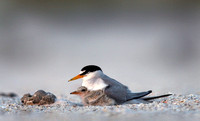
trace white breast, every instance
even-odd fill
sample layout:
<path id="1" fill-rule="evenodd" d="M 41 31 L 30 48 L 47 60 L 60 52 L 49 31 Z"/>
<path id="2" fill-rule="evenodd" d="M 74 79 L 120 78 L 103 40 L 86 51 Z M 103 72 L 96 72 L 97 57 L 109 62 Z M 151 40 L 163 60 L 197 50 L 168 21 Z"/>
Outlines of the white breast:
<path id="1" fill-rule="evenodd" d="M 88 90 L 98 90 L 103 89 L 108 86 L 101 78 L 97 78 L 94 80 L 90 79 L 92 80 L 83 80 L 82 86 L 84 86 L 88 88 Z"/>

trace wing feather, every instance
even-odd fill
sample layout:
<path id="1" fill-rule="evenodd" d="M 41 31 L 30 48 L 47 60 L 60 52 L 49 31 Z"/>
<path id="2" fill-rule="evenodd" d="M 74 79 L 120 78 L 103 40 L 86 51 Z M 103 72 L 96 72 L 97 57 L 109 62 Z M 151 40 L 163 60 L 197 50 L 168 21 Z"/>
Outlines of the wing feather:
<path id="1" fill-rule="evenodd" d="M 132 93 L 128 88 L 128 87 L 113 79 L 105 75 L 106 76 L 102 77 L 103 81 L 108 85 L 104 90 L 105 94 L 109 97 L 113 99 L 119 104 L 121 104 L 125 102 L 133 99 L 137 99 L 145 96 L 152 92 L 153 91 L 142 92 L 136 93 Z"/>

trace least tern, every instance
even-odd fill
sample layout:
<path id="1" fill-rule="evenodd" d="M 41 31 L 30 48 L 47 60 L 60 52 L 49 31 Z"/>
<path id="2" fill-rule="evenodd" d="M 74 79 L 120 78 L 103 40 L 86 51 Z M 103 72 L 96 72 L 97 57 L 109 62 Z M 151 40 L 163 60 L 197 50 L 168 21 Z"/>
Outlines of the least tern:
<path id="1" fill-rule="evenodd" d="M 71 81 L 82 78 L 83 79 L 82 86 L 84 86 L 89 90 L 93 91 L 100 90 L 104 90 L 105 94 L 109 97 L 113 99 L 114 99 L 117 104 L 121 104 L 127 101 L 134 100 L 132 99 L 137 99 L 145 96 L 151 93 L 152 92 L 151 90 L 144 92 L 132 93 L 128 88 L 128 87 L 122 84 L 116 80 L 111 78 L 104 74 L 101 68 L 95 65 L 90 65 L 83 67 L 78 75 L 69 80 L 70 81 Z"/>
<path id="2" fill-rule="evenodd" d="M 87 90 L 87 88 L 83 86 L 79 87 L 76 91 L 70 93 L 70 94 L 74 94 L 80 96 L 82 100 L 83 105 L 88 106 L 86 105 L 98 106 L 96 105 L 101 106 L 107 106 L 116 104 L 115 99 L 114 101 L 111 97 L 110 99 L 107 95 L 106 96 L 103 90 L 91 91 Z"/>

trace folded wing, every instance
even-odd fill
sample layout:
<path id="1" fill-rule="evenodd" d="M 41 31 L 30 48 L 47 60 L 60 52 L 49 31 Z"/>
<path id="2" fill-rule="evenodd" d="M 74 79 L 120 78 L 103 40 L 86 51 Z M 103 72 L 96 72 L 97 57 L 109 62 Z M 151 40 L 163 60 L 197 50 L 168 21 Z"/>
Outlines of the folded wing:
<path id="1" fill-rule="evenodd" d="M 104 82 L 108 85 L 105 89 L 105 91 L 104 89 L 106 95 L 111 98 L 115 100 L 118 104 L 121 104 L 125 102 L 133 99 L 137 99 L 145 96 L 152 92 L 151 90 L 149 91 L 136 93 L 132 93 L 128 88 L 128 87 L 113 79 L 105 75 L 103 78 L 102 78 Z"/>

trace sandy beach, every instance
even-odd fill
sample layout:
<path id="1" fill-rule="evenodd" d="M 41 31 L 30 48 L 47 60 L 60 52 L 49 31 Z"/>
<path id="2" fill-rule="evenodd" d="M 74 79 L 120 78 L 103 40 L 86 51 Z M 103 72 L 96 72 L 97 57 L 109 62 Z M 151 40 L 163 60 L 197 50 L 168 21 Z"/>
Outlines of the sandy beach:
<path id="1" fill-rule="evenodd" d="M 101 120 L 108 121 L 114 121 L 118 120 L 120 121 L 124 120 L 128 121 L 137 120 L 145 121 L 143 120 L 153 121 L 157 120 L 170 121 L 174 121 L 178 120 L 187 121 L 191 120 L 194 121 L 198 121 L 200 118 L 200 95 L 196 94 L 191 94 L 187 95 L 173 95 L 167 98 L 157 99 L 152 103 L 148 104 L 130 104 L 111 106 L 83 106 L 79 105 L 81 100 L 78 98 L 62 96 L 59 96 L 55 104 L 49 105 L 38 106 L 34 105 L 35 106 L 27 105 L 29 106 L 23 105 L 20 101 L 20 97 L 12 98 L 0 97 L 0 121 L 20 121 L 24 120 L 28 121 L 37 120 L 41 121 L 48 120 L 55 121 L 59 120 L 60 121 L 65 120 L 70 121 L 74 120 L 75 121 L 88 120 L 103 121 Z"/>
<path id="2" fill-rule="evenodd" d="M 200 15 L 200 1 L 168 0 L 162 0 L 138 1 L 132 0 L 128 1 L 124 0 L 98 1 L 70 1 L 66 0 L 62 1 L 50 0 L 46 1 L 42 0 L 0 0 L 0 121 L 107 121 L 200 121 Z M 81 101 L 77 95 L 69 95 L 80 86 L 86 86 L 81 79 L 71 82 L 67 82 L 80 73 L 82 78 L 87 73 L 95 70 L 85 71 L 81 71 L 86 65 L 95 65 L 100 66 L 104 74 L 127 86 L 133 92 L 153 91 L 147 96 L 156 96 L 166 94 L 173 94 L 166 98 L 156 99 L 153 103 L 145 104 L 128 104 L 109 106 L 85 106 L 79 105 Z M 23 105 L 20 99 L 27 93 L 33 94 L 38 90 L 43 90 L 46 92 L 50 92 L 56 96 L 58 100 L 52 100 L 53 104 L 45 103 L 47 105 Z M 92 90 L 96 88 L 103 89 L 109 87 L 113 88 L 111 83 L 105 84 L 112 79 L 106 78 L 105 83 L 100 79 L 94 79 L 99 82 L 92 86 L 87 86 Z M 108 91 L 120 99 L 127 99 L 127 97 L 122 98 L 123 91 L 116 87 L 116 91 Z M 44 104 L 45 100 L 50 99 L 46 97 L 38 101 L 33 101 L 33 104 Z M 25 100 L 24 104 L 30 104 L 32 98 L 28 96 L 26 98 L 31 100 Z M 11 98 L 10 92 L 13 92 L 19 96 Z M 7 97 L 1 94 L 9 94 Z"/>

